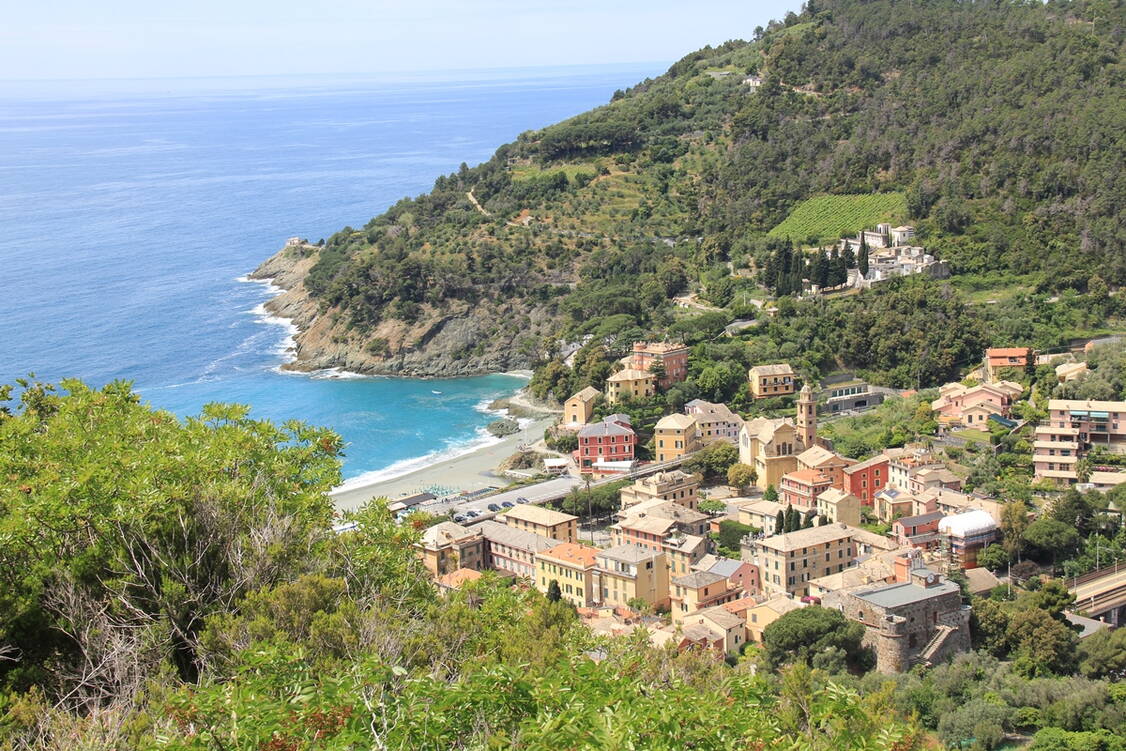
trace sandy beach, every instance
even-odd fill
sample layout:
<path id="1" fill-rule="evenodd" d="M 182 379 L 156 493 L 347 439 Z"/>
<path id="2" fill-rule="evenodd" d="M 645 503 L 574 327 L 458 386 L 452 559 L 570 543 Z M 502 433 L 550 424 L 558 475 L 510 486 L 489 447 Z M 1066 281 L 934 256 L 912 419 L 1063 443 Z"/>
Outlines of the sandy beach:
<path id="1" fill-rule="evenodd" d="M 493 486 L 501 487 L 509 483 L 509 479 L 493 475 L 492 470 L 505 459 L 515 453 L 519 444 L 536 442 L 542 438 L 545 429 L 554 422 L 554 418 L 546 417 L 534 420 L 518 433 L 504 438 L 499 442 L 456 457 L 434 463 L 394 478 L 378 480 L 368 484 L 343 487 L 329 494 L 339 511 L 354 510 L 373 498 L 383 496 L 392 499 L 420 492 L 430 486 L 441 486 L 460 490 L 471 491 Z"/>

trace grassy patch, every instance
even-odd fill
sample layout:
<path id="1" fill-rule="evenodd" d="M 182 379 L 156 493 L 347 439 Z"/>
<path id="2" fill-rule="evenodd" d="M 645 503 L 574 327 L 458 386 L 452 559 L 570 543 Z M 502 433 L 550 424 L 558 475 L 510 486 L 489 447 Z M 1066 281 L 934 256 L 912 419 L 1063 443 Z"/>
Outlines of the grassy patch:
<path id="1" fill-rule="evenodd" d="M 546 174 L 561 172 L 565 173 L 569 180 L 574 178 L 577 173 L 586 173 L 592 175 L 598 175 L 600 163 L 596 161 L 585 161 L 587 162 L 557 164 L 546 167 L 541 167 L 537 165 L 525 165 L 513 167 L 511 171 L 512 179 L 516 181 L 526 180 Z"/>
<path id="2" fill-rule="evenodd" d="M 969 442 L 985 444 L 989 443 L 989 434 L 985 432 L 973 429 L 964 429 L 951 433 L 956 437 L 961 438 Z"/>
<path id="3" fill-rule="evenodd" d="M 882 193 L 815 196 L 798 205 L 789 216 L 767 234 L 773 237 L 788 237 L 798 241 L 814 238 L 817 243 L 831 242 L 865 228 L 871 228 L 882 222 L 899 223 L 907 217 L 906 196 L 897 192 Z"/>

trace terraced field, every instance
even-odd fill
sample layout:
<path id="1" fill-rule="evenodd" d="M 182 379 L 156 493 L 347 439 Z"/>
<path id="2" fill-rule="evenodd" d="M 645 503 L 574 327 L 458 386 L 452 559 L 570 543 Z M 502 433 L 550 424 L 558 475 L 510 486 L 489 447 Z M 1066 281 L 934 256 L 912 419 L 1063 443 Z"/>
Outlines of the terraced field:
<path id="1" fill-rule="evenodd" d="M 809 238 L 815 238 L 814 243 L 827 243 L 883 222 L 900 223 L 908 217 L 905 196 L 898 192 L 885 193 L 830 195 L 815 196 L 798 205 L 789 216 L 767 234 L 772 237 L 790 237 L 796 242 L 805 242 Z"/>

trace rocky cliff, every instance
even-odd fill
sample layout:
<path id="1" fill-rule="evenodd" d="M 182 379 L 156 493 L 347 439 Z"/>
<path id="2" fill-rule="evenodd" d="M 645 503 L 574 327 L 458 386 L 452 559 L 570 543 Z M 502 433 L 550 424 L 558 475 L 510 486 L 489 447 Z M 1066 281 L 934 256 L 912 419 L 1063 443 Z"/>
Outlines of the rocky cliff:
<path id="1" fill-rule="evenodd" d="M 417 377 L 449 377 L 475 375 L 531 368 L 537 353 L 527 345 L 527 333 L 547 325 L 547 316 L 516 301 L 484 300 L 474 305 L 455 303 L 440 309 L 425 304 L 413 321 L 389 319 L 362 330 L 348 325 L 347 316 L 340 310 L 324 306 L 308 294 L 304 280 L 319 257 L 320 247 L 305 243 L 290 243 L 249 274 L 252 279 L 269 280 L 284 291 L 265 305 L 270 314 L 290 319 L 297 327 L 295 360 L 282 366 L 295 372 L 334 368 L 365 374 Z M 523 322 L 519 325 L 505 324 L 512 321 Z"/>

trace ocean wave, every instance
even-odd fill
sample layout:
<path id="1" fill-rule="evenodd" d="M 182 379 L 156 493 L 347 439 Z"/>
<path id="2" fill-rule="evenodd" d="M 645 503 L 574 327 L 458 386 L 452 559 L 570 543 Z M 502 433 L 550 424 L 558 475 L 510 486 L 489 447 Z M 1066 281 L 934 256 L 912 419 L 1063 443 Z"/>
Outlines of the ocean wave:
<path id="1" fill-rule="evenodd" d="M 504 438 L 495 437 L 484 428 L 478 428 L 473 438 L 448 444 L 445 448 L 417 457 L 399 460 L 384 468 L 363 473 L 347 480 L 339 486 L 333 489 L 332 493 L 336 493 L 359 489 L 401 477 L 435 464 L 452 460 L 503 442 Z M 435 482 L 440 481 L 440 477 L 435 477 Z"/>
<path id="2" fill-rule="evenodd" d="M 306 374 L 311 378 L 318 380 L 330 379 L 339 380 L 349 380 L 368 379 L 372 377 L 367 375 L 345 370 L 339 367 L 330 368 L 313 371 Z"/>

